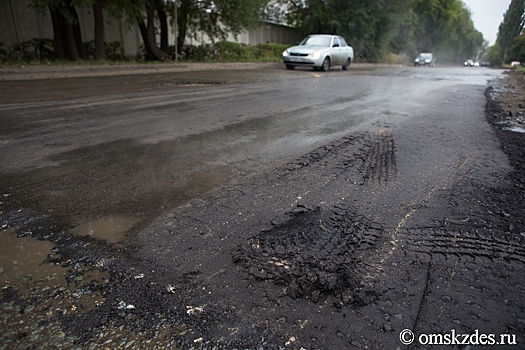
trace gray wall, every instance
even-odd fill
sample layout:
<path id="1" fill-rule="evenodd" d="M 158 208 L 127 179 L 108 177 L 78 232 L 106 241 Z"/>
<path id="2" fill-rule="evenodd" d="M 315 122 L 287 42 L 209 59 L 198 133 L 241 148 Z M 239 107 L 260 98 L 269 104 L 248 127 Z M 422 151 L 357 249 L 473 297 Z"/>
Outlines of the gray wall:
<path id="1" fill-rule="evenodd" d="M 43 18 L 35 10 L 28 7 L 29 0 L 0 0 L 0 41 L 9 46 L 15 43 L 29 40 L 33 38 L 53 38 L 52 22 L 48 12 Z M 263 43 L 293 44 L 301 39 L 297 31 L 292 28 L 271 23 L 265 23 L 257 29 L 245 31 L 236 37 L 229 35 L 228 40 L 253 45 Z M 127 57 L 137 56 L 142 40 L 137 26 L 130 27 L 122 20 L 110 18 L 105 12 L 105 42 L 121 41 Z M 94 23 L 91 8 L 77 8 L 83 41 L 94 40 Z M 187 39 L 186 44 L 198 45 L 211 42 L 204 33 L 189 33 Z M 173 44 L 175 39 L 174 32 L 170 30 L 168 43 Z"/>
<path id="2" fill-rule="evenodd" d="M 51 17 L 48 12 L 42 17 L 33 9 L 28 7 L 30 0 L 0 0 L 0 41 L 9 46 L 15 43 L 29 40 L 33 38 L 53 38 L 53 33 Z M 135 27 L 129 28 L 122 20 L 110 18 L 105 12 L 105 42 L 120 41 L 124 48 L 127 56 L 136 56 L 139 52 L 139 46 L 142 42 L 138 28 Z M 94 24 L 93 15 L 90 8 L 77 8 L 83 41 L 89 41 L 94 39 Z"/>

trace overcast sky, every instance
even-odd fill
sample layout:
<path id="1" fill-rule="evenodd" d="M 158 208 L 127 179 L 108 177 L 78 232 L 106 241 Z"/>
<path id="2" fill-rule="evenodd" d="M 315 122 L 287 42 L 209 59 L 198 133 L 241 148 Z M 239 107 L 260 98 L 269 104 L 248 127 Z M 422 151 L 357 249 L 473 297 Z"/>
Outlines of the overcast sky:
<path id="1" fill-rule="evenodd" d="M 472 18 L 475 28 L 483 34 L 485 40 L 489 40 L 489 45 L 493 45 L 495 43 L 499 26 L 503 19 L 503 15 L 507 10 L 512 0 L 462 0 L 472 12 Z"/>

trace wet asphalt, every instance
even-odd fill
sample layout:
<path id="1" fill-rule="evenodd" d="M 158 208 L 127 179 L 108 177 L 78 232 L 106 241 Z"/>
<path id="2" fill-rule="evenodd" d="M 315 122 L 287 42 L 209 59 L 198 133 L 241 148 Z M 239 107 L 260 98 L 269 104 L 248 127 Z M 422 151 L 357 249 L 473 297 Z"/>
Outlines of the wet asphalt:
<path id="1" fill-rule="evenodd" d="M 97 348 L 105 344 L 111 348 L 170 346 L 204 348 L 405 348 L 398 336 L 405 328 L 419 334 L 448 332 L 514 334 L 523 342 L 525 306 L 523 299 L 524 255 L 520 223 L 502 232 L 500 223 L 485 216 L 497 211 L 478 193 L 501 186 L 513 169 L 485 116 L 487 86 L 500 86 L 502 71 L 453 67 L 352 67 L 347 73 L 337 67 L 325 73 L 275 66 L 249 70 L 225 70 L 29 81 L 19 82 L 21 101 L 0 105 L 0 166 L 2 234 L 10 246 L 34 237 L 55 243 L 56 248 L 42 247 L 35 255 L 50 267 L 36 278 L 33 264 L 17 270 L 7 268 L 24 257 L 8 255 L 14 246 L 3 251 L 4 307 L 21 321 L 34 316 L 35 326 L 21 332 L 6 318 L 3 344 Z M 58 330 L 50 335 L 30 336 L 46 319 Z M 85 96 L 63 96 L 71 85 L 85 87 Z M 50 283 L 62 274 L 64 285 Z M 42 91 L 43 101 L 29 91 Z M 63 305 L 53 304 L 60 295 Z"/>

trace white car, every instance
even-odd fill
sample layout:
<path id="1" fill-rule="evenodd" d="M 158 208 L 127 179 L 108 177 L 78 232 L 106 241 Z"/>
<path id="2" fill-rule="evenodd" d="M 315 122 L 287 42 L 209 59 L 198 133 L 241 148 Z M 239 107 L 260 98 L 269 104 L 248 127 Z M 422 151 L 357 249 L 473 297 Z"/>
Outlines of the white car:
<path id="1" fill-rule="evenodd" d="M 327 71 L 330 67 L 334 66 L 341 65 L 343 70 L 347 70 L 354 59 L 354 52 L 352 47 L 347 44 L 343 37 L 335 35 L 310 35 L 302 41 L 299 45 L 288 48 L 283 53 L 283 61 L 287 69 L 292 70 L 297 66 L 309 66 L 317 70 Z"/>

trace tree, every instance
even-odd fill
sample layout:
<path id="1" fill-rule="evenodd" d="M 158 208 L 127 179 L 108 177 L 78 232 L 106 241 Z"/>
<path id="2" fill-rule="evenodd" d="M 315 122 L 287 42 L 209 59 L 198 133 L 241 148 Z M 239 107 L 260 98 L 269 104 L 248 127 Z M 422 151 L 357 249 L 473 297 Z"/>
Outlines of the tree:
<path id="1" fill-rule="evenodd" d="M 220 39 L 225 40 L 229 32 L 237 36 L 243 29 L 256 27 L 260 22 L 263 15 L 264 8 L 269 0 L 180 0 L 178 3 L 178 28 L 177 47 L 181 53 L 188 32 L 189 30 L 205 32 L 211 40 Z"/>
<path id="2" fill-rule="evenodd" d="M 477 51 L 483 40 L 481 33 L 475 30 L 470 14 L 461 0 L 296 0 L 280 0 L 280 3 L 288 6 L 288 23 L 299 28 L 304 35 L 316 33 L 330 33 L 342 35 L 353 45 L 358 58 L 369 61 L 378 61 L 386 52 L 413 55 L 420 51 L 437 52 L 439 57 L 448 60 L 462 59 Z"/>
<path id="3" fill-rule="evenodd" d="M 137 15 L 137 23 L 139 27 L 144 43 L 146 50 L 148 54 L 151 58 L 159 60 L 163 60 L 168 57 L 168 53 L 164 51 L 159 48 L 156 42 L 155 31 L 155 12 L 158 5 L 156 0 L 148 0 L 145 2 L 146 12 L 146 24 L 144 24 L 143 19 Z M 167 35 L 166 33 L 163 35 Z"/>
<path id="4" fill-rule="evenodd" d="M 505 12 L 503 20 L 499 27 L 497 39 L 497 42 L 502 51 L 504 62 L 508 63 L 509 51 L 514 42 L 514 38 L 518 37 L 521 33 L 525 24 L 525 0 L 512 0 L 507 11 Z"/>
<path id="5" fill-rule="evenodd" d="M 305 35 L 317 33 L 336 34 L 344 36 L 354 47 L 356 54 L 359 58 L 371 61 L 378 60 L 384 52 L 390 50 L 390 43 L 394 36 L 398 34 L 401 26 L 409 18 L 410 6 L 413 0 L 371 0 L 367 1 L 359 0 L 281 0 L 281 4 L 287 5 L 289 13 L 287 17 L 288 23 L 298 28 Z"/>
<path id="6" fill-rule="evenodd" d="M 496 43 L 488 48 L 486 54 L 486 58 L 492 67 L 493 66 L 500 66 L 503 62 L 503 54 L 501 49 L 498 43 L 496 41 Z"/>
<path id="7" fill-rule="evenodd" d="M 49 11 L 52 21 L 55 46 L 59 59 L 77 60 L 84 57 L 82 41 L 82 35 L 80 29 L 76 6 L 87 7 L 92 7 L 94 18 L 94 40 L 95 46 L 94 59 L 99 60 L 105 58 L 104 34 L 105 36 L 104 25 L 103 7 L 114 12 L 122 5 L 124 0 L 31 0 L 30 6 L 34 8 L 42 15 Z"/>
<path id="8" fill-rule="evenodd" d="M 441 59 L 449 61 L 457 61 L 474 56 L 481 47 L 483 43 L 483 37 L 481 33 L 476 30 L 471 19 L 471 13 L 460 0 L 418 0 L 415 7 L 415 11 L 418 16 L 418 22 L 419 38 L 416 46 L 421 50 L 435 51 Z"/>
<path id="9" fill-rule="evenodd" d="M 509 60 L 512 61 L 518 61 L 522 63 L 523 65 L 525 62 L 525 32 L 518 37 L 515 38 L 513 46 L 510 48 L 509 53 Z"/>
<path id="10" fill-rule="evenodd" d="M 36 9 L 42 15 L 49 11 L 52 21 L 55 46 L 59 59 L 79 60 L 83 56 L 82 41 L 82 37 L 77 14 L 75 7 L 75 2 L 71 0 L 31 0 L 30 6 Z"/>
<path id="11" fill-rule="evenodd" d="M 100 60 L 105 58 L 104 35 L 105 34 L 104 27 L 104 19 L 102 9 L 102 0 L 94 0 L 92 6 L 94 17 L 94 44 L 95 48 L 94 53 L 94 60 Z"/>

